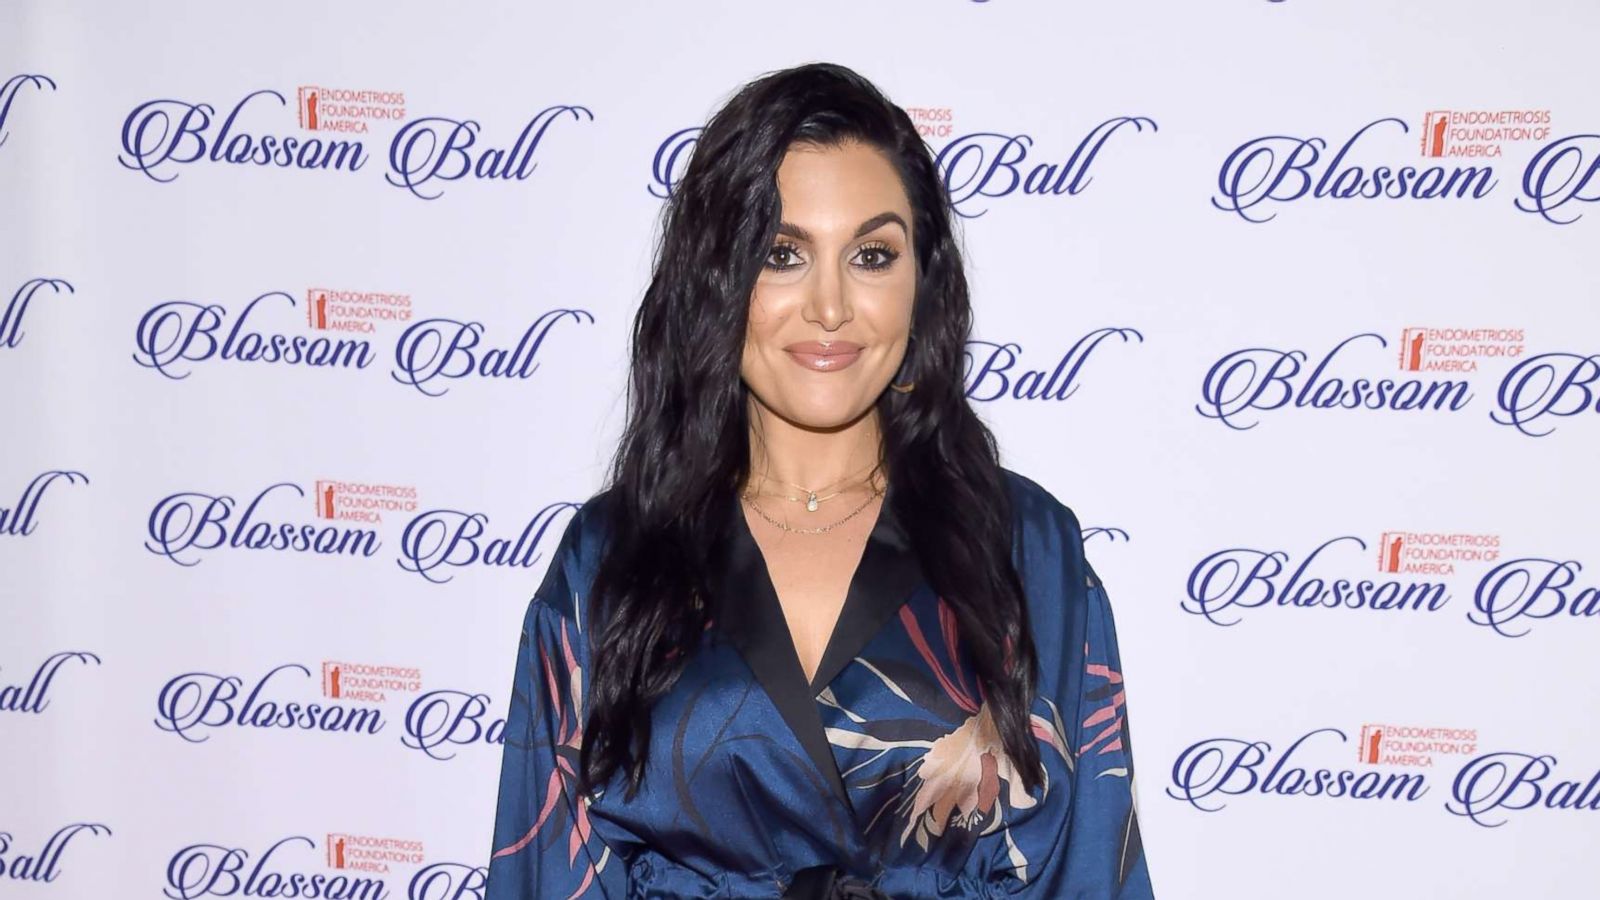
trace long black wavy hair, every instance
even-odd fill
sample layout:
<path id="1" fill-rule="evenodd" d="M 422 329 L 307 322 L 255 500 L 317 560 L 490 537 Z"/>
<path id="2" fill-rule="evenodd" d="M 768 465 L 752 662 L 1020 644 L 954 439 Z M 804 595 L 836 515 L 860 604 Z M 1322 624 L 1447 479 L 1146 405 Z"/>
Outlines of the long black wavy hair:
<path id="1" fill-rule="evenodd" d="M 931 585 L 950 605 L 1009 757 L 1030 791 L 1041 781 L 1040 756 L 1028 719 L 1036 680 L 1036 656 L 1019 576 L 1012 562 L 1012 512 L 994 438 L 968 405 L 963 386 L 964 348 L 972 326 L 968 289 L 947 195 L 930 151 L 906 113 L 857 72 L 836 64 L 813 63 L 766 74 L 743 87 L 714 115 L 699 137 L 686 170 L 664 205 L 653 274 L 632 327 L 627 422 L 608 473 L 608 534 L 589 599 L 592 649 L 590 692 L 579 766 L 585 794 L 623 768 L 630 799 L 644 778 L 653 703 L 672 687 L 707 625 L 714 576 L 713 550 L 733 526 L 731 497 L 749 470 L 748 388 L 739 376 L 752 291 L 782 219 L 776 172 L 792 143 L 827 147 L 860 141 L 884 153 L 896 169 L 912 206 L 917 279 L 909 347 L 895 381 L 915 380 L 912 392 L 885 391 L 876 402 L 883 438 L 879 463 L 895 488 L 891 497 Z"/>

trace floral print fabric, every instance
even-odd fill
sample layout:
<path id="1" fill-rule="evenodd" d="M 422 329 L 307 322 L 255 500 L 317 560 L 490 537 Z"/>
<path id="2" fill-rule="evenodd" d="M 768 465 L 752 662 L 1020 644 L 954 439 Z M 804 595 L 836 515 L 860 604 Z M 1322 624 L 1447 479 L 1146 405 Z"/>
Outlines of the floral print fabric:
<path id="1" fill-rule="evenodd" d="M 655 707 L 648 771 L 638 794 L 624 803 L 620 773 L 592 804 L 577 795 L 576 776 L 589 671 L 589 625 L 583 593 L 591 583 L 605 524 L 604 494 L 588 502 L 569 524 L 524 620 L 507 725 L 486 898 L 780 897 L 799 868 L 835 864 L 891 898 L 1014 897 L 1144 900 L 1153 897 L 1134 799 L 1134 769 L 1122 670 L 1108 596 L 1084 555 L 1076 515 L 1037 484 L 1006 469 L 1016 515 L 1015 554 L 1042 669 L 1030 719 L 1047 775 L 1043 786 L 1027 792 L 1001 746 L 998 731 L 963 649 L 956 615 L 926 582 L 886 501 L 814 684 L 806 684 L 754 540 L 741 527 L 730 541 L 727 574 L 711 623 L 674 689 Z"/>

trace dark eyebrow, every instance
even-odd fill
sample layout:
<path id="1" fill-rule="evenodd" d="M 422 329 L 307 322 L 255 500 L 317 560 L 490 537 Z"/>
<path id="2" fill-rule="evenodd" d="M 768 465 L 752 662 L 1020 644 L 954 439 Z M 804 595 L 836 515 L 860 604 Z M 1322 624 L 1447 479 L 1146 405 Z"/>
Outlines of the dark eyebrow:
<path id="1" fill-rule="evenodd" d="M 909 234 L 909 229 L 902 217 L 892 211 L 885 211 L 866 220 L 858 227 L 852 237 L 860 237 L 887 223 L 896 223 L 900 225 L 903 231 Z M 788 222 L 780 222 L 778 229 L 778 234 L 785 234 L 806 242 L 813 242 L 814 238 L 806 229 Z"/>

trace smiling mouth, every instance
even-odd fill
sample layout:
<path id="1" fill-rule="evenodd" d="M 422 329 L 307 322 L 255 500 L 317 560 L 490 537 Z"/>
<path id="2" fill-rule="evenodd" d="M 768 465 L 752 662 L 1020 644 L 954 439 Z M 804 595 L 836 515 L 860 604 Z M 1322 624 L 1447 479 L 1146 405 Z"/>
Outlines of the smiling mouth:
<path id="1" fill-rule="evenodd" d="M 796 363 L 811 371 L 824 372 L 837 371 L 848 367 L 859 359 L 864 346 L 853 342 L 831 341 L 827 342 L 809 341 L 789 345 L 785 350 Z"/>

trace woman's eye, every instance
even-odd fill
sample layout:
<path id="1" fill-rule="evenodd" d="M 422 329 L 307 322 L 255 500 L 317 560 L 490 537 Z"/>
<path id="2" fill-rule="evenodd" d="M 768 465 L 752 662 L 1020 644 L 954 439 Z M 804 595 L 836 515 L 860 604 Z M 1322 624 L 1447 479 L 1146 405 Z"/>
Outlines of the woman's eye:
<path id="1" fill-rule="evenodd" d="M 785 257 L 791 259 L 796 259 L 796 248 L 788 244 L 779 244 L 770 249 L 766 264 L 767 268 L 779 271 L 791 269 L 801 264 L 797 261 L 792 263 L 774 263 L 775 258 Z"/>
<path id="2" fill-rule="evenodd" d="M 877 271 L 887 268 L 901 255 L 887 246 L 877 245 L 862 247 L 857 256 L 861 261 L 857 267 L 871 271 Z M 799 256 L 797 247 L 791 244 L 775 244 L 770 251 L 765 264 L 768 269 L 776 271 L 785 271 L 801 266 L 804 262 Z"/>
<path id="3" fill-rule="evenodd" d="M 861 249 L 861 255 L 866 258 L 862 267 L 874 271 L 886 268 L 898 258 L 899 254 L 886 246 L 868 246 Z"/>

